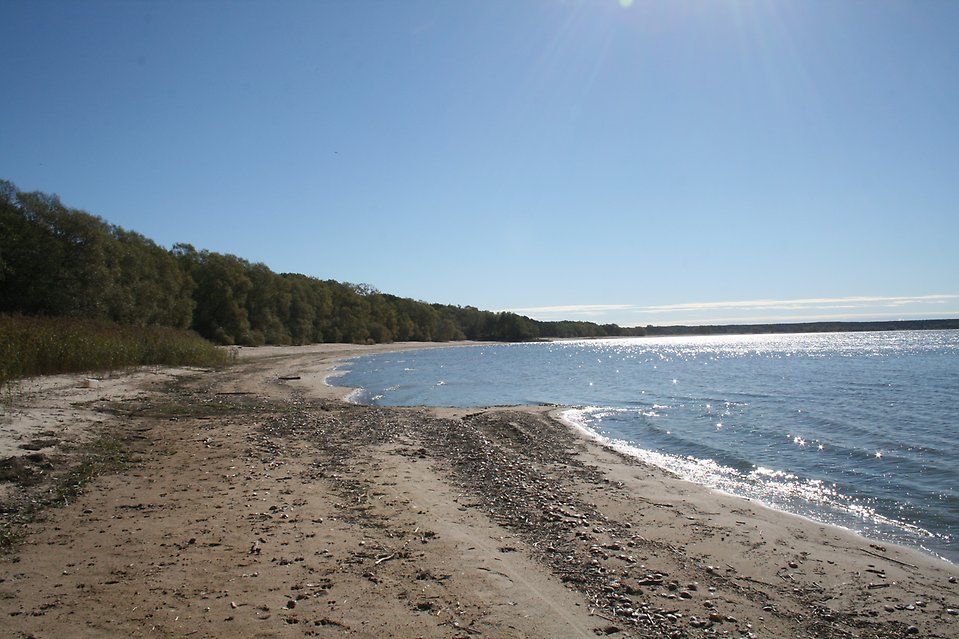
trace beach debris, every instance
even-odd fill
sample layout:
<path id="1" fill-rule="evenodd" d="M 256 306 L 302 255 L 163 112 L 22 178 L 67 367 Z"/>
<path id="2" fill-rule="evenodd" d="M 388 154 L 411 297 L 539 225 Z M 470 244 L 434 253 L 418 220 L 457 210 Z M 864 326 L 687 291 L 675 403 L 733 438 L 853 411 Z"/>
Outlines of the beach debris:
<path id="1" fill-rule="evenodd" d="M 518 552 L 548 568 L 560 581 L 586 598 L 591 613 L 610 622 L 596 630 L 635 636 L 688 638 L 751 637 L 772 618 L 822 638 L 847 636 L 847 613 L 837 614 L 814 604 L 823 601 L 823 590 L 799 572 L 787 577 L 785 570 L 797 570 L 807 557 L 795 555 L 769 565 L 771 576 L 779 568 L 779 579 L 766 579 L 724 562 L 722 555 L 700 554 L 680 539 L 664 540 L 661 536 L 636 534 L 638 512 L 617 521 L 595 495 L 619 485 L 575 453 L 581 445 L 575 434 L 559 428 L 546 415 L 505 409 L 479 410 L 462 417 L 441 417 L 426 409 L 395 409 L 309 401 L 293 390 L 289 409 L 263 416 L 250 456 L 266 464 L 282 464 L 282 440 L 309 441 L 314 458 L 308 475 L 331 489 L 334 513 L 321 524 L 359 526 L 359 530 L 388 530 L 387 536 L 361 533 L 338 567 L 383 589 L 403 574 L 425 591 L 406 600 L 412 612 L 440 616 L 463 636 L 475 632 L 457 613 L 459 603 L 429 596 L 432 584 L 449 578 L 443 589 L 456 582 L 456 576 L 435 576 L 418 560 L 420 546 L 438 536 L 418 526 L 400 527 L 384 508 L 384 490 L 372 480 L 382 459 L 369 451 L 389 450 L 405 465 L 425 458 L 453 493 L 458 511 L 484 517 L 506 529 L 492 547 L 501 553 Z M 642 499 L 646 517 L 683 518 L 690 512 L 676 495 L 667 503 Z M 275 524 L 291 508 L 284 506 L 269 511 L 263 525 Z M 740 601 L 752 600 L 765 611 L 752 616 Z M 885 571 L 875 569 L 876 588 L 885 588 Z M 883 547 L 867 554 L 891 561 Z M 905 624 L 898 626 L 897 636 L 905 634 Z M 870 639 L 884 635 L 859 632 Z M 412 515 L 424 513 L 413 506 Z"/>
<path id="2" fill-rule="evenodd" d="M 891 558 L 887 556 L 876 553 L 865 549 L 860 549 L 865 553 L 871 556 L 877 557 L 896 564 L 915 569 L 919 569 L 916 565 L 902 561 Z"/>

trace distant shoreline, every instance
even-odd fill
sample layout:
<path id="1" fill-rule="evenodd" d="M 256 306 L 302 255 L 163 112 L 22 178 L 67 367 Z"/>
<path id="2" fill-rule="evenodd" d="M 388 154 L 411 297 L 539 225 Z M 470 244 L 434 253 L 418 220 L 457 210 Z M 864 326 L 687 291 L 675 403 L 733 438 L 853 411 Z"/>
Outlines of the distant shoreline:
<path id="1" fill-rule="evenodd" d="M 959 329 L 959 319 L 932 319 L 930 320 L 907 320 L 848 322 L 820 322 L 710 325 L 698 325 L 646 326 L 646 336 L 665 336 L 698 335 L 814 333 L 845 332 L 899 331 L 908 330 L 952 330 Z"/>

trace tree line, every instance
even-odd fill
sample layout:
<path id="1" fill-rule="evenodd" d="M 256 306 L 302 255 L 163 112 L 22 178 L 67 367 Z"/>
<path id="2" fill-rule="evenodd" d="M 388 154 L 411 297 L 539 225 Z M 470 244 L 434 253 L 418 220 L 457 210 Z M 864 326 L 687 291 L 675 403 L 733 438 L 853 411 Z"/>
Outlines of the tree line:
<path id="1" fill-rule="evenodd" d="M 238 256 L 195 249 L 191 244 L 177 244 L 168 250 L 138 233 L 113 225 L 94 215 L 64 206 L 56 195 L 19 191 L 12 183 L 0 180 L 0 309 L 1 313 L 108 320 L 128 325 L 188 328 L 215 342 L 228 345 L 301 344 L 324 342 L 377 343 L 396 341 L 440 341 L 465 340 L 521 341 L 542 338 L 596 337 L 643 334 L 645 330 L 577 321 L 543 322 L 509 312 L 493 312 L 466 307 L 429 303 L 383 293 L 371 287 L 289 273 L 276 273 L 262 263 L 252 263 Z"/>

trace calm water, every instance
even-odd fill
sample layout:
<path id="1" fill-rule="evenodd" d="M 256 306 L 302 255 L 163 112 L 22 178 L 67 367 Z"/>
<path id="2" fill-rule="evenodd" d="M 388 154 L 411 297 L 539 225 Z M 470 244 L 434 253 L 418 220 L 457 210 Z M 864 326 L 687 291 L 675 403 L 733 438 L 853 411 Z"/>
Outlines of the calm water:
<path id="1" fill-rule="evenodd" d="M 336 383 L 356 388 L 355 401 L 387 405 L 477 406 L 550 403 L 570 406 L 566 418 L 609 442 L 693 481 L 822 521 L 851 528 L 878 539 L 915 546 L 959 563 L 959 453 L 959 331 L 798 335 L 649 338 L 465 347 L 396 353 L 351 360 Z"/>

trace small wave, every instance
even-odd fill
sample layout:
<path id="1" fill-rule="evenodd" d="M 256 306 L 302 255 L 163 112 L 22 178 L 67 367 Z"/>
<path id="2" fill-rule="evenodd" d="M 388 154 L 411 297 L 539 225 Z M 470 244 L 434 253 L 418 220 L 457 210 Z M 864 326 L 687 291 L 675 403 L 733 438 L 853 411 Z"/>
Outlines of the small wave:
<path id="1" fill-rule="evenodd" d="M 584 408 L 584 418 L 601 419 L 619 415 L 629 416 L 630 415 L 636 415 L 648 417 L 659 417 L 664 414 L 659 411 L 668 410 L 673 407 L 666 405 L 647 405 L 643 406 L 637 405 L 626 407 L 597 406 Z"/>
<path id="2" fill-rule="evenodd" d="M 600 407 L 585 407 L 565 410 L 560 416 L 563 420 L 602 445 L 668 471 L 678 477 L 725 493 L 754 500 L 768 507 L 810 518 L 823 523 L 861 530 L 865 522 L 870 528 L 898 530 L 922 538 L 945 538 L 920 526 L 883 515 L 870 505 L 840 493 L 836 486 L 817 479 L 805 479 L 789 472 L 760 466 L 746 473 L 709 459 L 671 454 L 641 448 L 628 441 L 606 437 L 591 427 L 596 415 L 608 410 Z"/>
<path id="3" fill-rule="evenodd" d="M 339 386 L 333 383 L 336 379 L 344 377 L 350 371 L 342 370 L 334 370 L 324 376 L 322 380 L 322 384 L 326 386 Z"/>
<path id="4" fill-rule="evenodd" d="M 344 401 L 355 404 L 362 404 L 366 403 L 363 398 L 367 393 L 366 389 L 360 388 L 354 388 L 344 397 Z"/>

